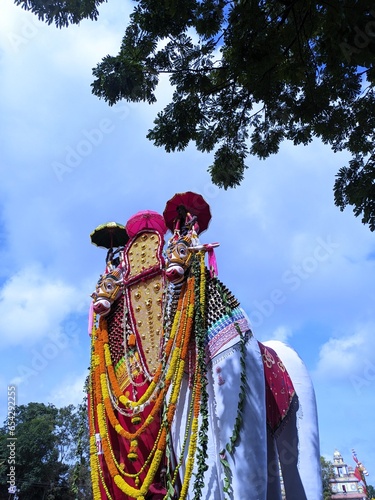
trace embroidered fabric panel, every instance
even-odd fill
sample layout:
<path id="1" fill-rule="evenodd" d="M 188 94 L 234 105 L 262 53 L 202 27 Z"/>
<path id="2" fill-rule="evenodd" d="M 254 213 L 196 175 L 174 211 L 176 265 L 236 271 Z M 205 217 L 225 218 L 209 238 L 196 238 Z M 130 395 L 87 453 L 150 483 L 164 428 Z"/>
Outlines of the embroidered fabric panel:
<path id="1" fill-rule="evenodd" d="M 239 337 L 239 333 L 235 325 L 237 323 L 243 335 L 250 330 L 247 320 L 244 316 L 243 311 L 239 308 L 234 308 L 231 315 L 225 315 L 208 329 L 206 343 L 206 353 L 209 360 L 211 360 L 216 354 L 216 353 L 232 340 L 237 337 Z"/>
<path id="2" fill-rule="evenodd" d="M 264 346 L 262 343 L 258 342 L 263 361 L 266 390 L 266 404 L 267 422 L 272 432 L 277 430 L 287 415 L 295 395 L 294 387 L 290 377 L 284 365 L 274 350 L 269 347 Z"/>

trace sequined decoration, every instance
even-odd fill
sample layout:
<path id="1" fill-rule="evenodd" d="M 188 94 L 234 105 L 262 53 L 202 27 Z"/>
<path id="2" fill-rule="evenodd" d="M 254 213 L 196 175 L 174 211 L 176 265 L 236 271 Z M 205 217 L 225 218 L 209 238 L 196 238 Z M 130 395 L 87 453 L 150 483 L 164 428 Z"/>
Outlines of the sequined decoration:
<path id="1" fill-rule="evenodd" d="M 137 236 L 128 249 L 125 257 L 128 266 L 128 270 L 125 280 L 125 292 L 131 329 L 137 340 L 137 349 L 143 372 L 150 378 L 154 375 L 160 359 L 160 346 L 163 329 L 163 283 L 161 250 L 162 242 L 159 234 L 151 231 L 145 231 Z"/>

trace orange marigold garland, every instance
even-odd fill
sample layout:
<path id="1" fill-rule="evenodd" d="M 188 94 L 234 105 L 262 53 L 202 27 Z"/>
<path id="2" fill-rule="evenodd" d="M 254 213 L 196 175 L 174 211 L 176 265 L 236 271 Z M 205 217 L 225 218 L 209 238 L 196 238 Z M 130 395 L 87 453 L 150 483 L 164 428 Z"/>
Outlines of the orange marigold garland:
<path id="1" fill-rule="evenodd" d="M 190 278 L 181 292 L 170 335 L 165 342 L 164 355 L 149 386 L 141 397 L 133 401 L 121 391 L 113 368 L 109 347 L 107 325 L 105 319 L 101 318 L 99 327 L 93 340 L 91 371 L 91 392 L 92 418 L 90 445 L 94 500 L 100 499 L 100 489 L 99 485 L 102 475 L 96 450 L 95 431 L 95 421 L 101 437 L 104 461 L 112 479 L 118 488 L 130 498 L 141 500 L 146 496 L 159 468 L 166 449 L 167 434 L 171 428 L 181 387 L 189 345 L 194 323 L 195 303 L 195 278 Z M 158 413 L 159 415 L 164 404 L 165 410 L 162 424 L 154 446 L 137 474 L 129 474 L 124 470 L 124 464 L 118 464 L 111 446 L 107 425 L 111 426 L 120 436 L 130 441 L 129 458 L 137 458 L 138 439 L 142 439 L 142 434 L 148 427 Z M 185 498 L 194 465 L 194 458 L 198 437 L 198 423 L 200 390 L 194 390 L 194 414 L 191 429 L 191 437 L 189 445 L 189 456 L 181 499 Z M 112 406 L 130 416 L 133 423 L 141 424 L 135 432 L 130 432 L 121 425 Z M 147 418 L 141 420 L 139 415 L 148 404 L 153 405 Z M 140 488 L 131 486 L 124 477 L 132 477 Z M 138 477 L 148 464 L 148 469 L 141 485 Z M 109 499 L 109 493 L 102 479 L 102 484 Z M 171 387 L 168 402 L 167 394 Z"/>
<path id="2" fill-rule="evenodd" d="M 195 498 L 200 498 L 202 489 L 204 485 L 204 474 L 207 467 L 206 463 L 207 455 L 207 435 L 209 422 L 208 415 L 207 371 L 205 345 L 206 339 L 205 317 L 206 299 L 206 269 L 204 263 L 204 252 L 198 252 L 198 258 L 193 260 L 192 267 L 192 271 L 196 281 L 196 301 L 197 305 L 194 316 L 195 326 L 196 354 L 197 353 L 196 365 L 199 376 L 198 380 L 200 392 L 200 404 L 199 413 L 201 420 L 198 438 L 198 446 L 196 451 L 197 469 L 197 473 L 195 474 L 194 489 Z"/>
<path id="3" fill-rule="evenodd" d="M 187 495 L 190 482 L 193 472 L 194 465 L 197 448 L 198 438 L 199 425 L 200 405 L 201 387 L 200 380 L 200 376 L 199 372 L 196 372 L 195 382 L 194 385 L 195 391 L 193 407 L 193 418 L 191 426 L 191 432 L 189 444 L 185 473 L 180 495 L 180 500 L 185 500 Z"/>

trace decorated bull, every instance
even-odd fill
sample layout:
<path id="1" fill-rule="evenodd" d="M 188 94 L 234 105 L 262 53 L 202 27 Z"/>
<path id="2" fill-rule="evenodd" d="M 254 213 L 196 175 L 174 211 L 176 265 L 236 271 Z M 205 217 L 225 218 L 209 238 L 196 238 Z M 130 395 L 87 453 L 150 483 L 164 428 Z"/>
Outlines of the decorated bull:
<path id="1" fill-rule="evenodd" d="M 218 279 L 213 245 L 201 244 L 198 236 L 207 226 L 210 217 L 209 208 L 202 198 L 192 193 L 182 193 L 168 201 L 163 217 L 172 234 L 163 257 L 163 237 L 166 230 L 160 215 L 150 211 L 141 224 L 133 225 L 140 217 L 139 213 L 126 224 L 131 237 L 123 248 L 116 269 L 109 261 L 93 295 L 93 308 L 101 319 L 93 321 L 90 402 L 91 464 L 94 498 L 137 499 L 278 500 L 284 487 L 287 500 L 318 500 L 322 498 L 321 487 L 319 441 L 314 391 L 306 369 L 297 354 L 288 346 L 277 341 L 261 344 L 253 336 L 245 314 L 234 296 Z M 208 253 L 208 268 L 204 261 Z"/>

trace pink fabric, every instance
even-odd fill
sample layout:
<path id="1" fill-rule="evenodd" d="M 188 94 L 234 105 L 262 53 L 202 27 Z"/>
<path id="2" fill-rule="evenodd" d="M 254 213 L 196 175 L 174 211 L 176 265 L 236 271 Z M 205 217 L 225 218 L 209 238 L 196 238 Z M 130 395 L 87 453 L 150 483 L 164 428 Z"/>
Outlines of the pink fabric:
<path id="1" fill-rule="evenodd" d="M 210 272 L 211 277 L 219 276 L 218 275 L 218 270 L 215 252 L 214 251 L 214 246 L 209 244 L 208 244 L 204 246 L 207 249 L 208 253 L 208 264 Z"/>
<path id="2" fill-rule="evenodd" d="M 94 312 L 93 307 L 93 301 L 91 301 L 89 310 L 88 323 L 88 333 L 91 337 L 93 325 Z"/>
<path id="3" fill-rule="evenodd" d="M 144 210 L 137 213 L 130 218 L 126 224 L 126 229 L 128 234 L 130 238 L 132 238 L 142 231 L 147 230 L 155 230 L 163 237 L 167 230 L 163 216 L 154 211 L 148 210 Z"/>

